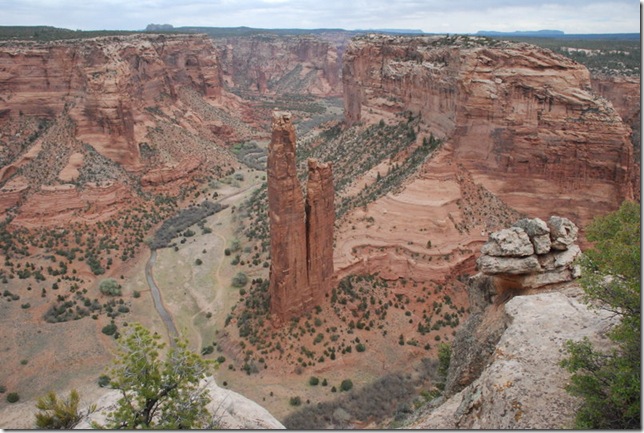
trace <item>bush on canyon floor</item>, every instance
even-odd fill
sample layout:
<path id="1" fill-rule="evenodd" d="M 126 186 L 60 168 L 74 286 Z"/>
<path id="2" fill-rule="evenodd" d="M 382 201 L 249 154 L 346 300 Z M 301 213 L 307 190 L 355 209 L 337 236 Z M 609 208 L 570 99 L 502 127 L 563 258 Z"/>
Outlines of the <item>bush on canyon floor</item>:
<path id="1" fill-rule="evenodd" d="M 11 403 L 15 403 L 19 401 L 19 394 L 15 392 L 12 392 L 8 394 L 6 398 L 7 402 Z"/>
<path id="2" fill-rule="evenodd" d="M 594 248 L 585 252 L 580 262 L 583 269 L 582 285 L 588 301 L 621 317 L 620 323 L 611 330 L 608 336 L 615 343 L 612 349 L 594 348 L 588 339 L 576 342 L 568 341 L 566 347 L 570 356 L 562 361 L 562 366 L 572 373 L 571 382 L 566 388 L 569 393 L 583 398 L 583 403 L 576 415 L 576 427 L 584 429 L 628 429 L 641 428 L 641 306 L 640 302 L 641 278 L 640 270 L 641 256 L 640 235 L 641 229 L 640 204 L 632 202 L 624 202 L 618 211 L 596 219 L 587 228 L 587 238 L 595 243 Z"/>
<path id="3" fill-rule="evenodd" d="M 107 278 L 102 281 L 99 286 L 101 293 L 105 295 L 116 296 L 121 296 L 121 287 L 119 283 L 115 279 L 111 278 Z"/>

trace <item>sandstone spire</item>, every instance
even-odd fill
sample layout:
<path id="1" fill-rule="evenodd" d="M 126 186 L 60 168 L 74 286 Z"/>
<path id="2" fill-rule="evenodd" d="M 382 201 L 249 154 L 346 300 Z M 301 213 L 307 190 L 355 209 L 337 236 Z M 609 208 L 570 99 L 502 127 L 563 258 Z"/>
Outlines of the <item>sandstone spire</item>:
<path id="1" fill-rule="evenodd" d="M 331 163 L 321 163 L 314 159 L 308 159 L 308 176 L 306 206 L 306 226 L 307 242 L 308 274 L 313 300 L 316 305 L 322 304 L 324 298 L 324 294 L 330 291 L 333 272 L 333 231 L 335 218 L 333 176 Z"/>
<path id="2" fill-rule="evenodd" d="M 270 276 L 271 312 L 281 318 L 286 318 L 297 314 L 311 303 L 307 274 L 305 216 L 304 200 L 297 174 L 295 153 L 296 141 L 290 113 L 282 112 L 273 112 L 272 135 L 267 161 L 269 214 L 271 239 L 271 261 Z"/>
<path id="3" fill-rule="evenodd" d="M 271 313 L 279 320 L 284 321 L 322 303 L 325 294 L 330 290 L 333 271 L 333 233 L 335 213 L 332 168 L 330 163 L 321 163 L 311 158 L 308 162 L 309 176 L 307 188 L 306 211 L 302 191 L 297 177 L 295 151 L 296 144 L 295 133 L 289 113 L 275 111 L 273 115 L 272 136 L 268 154 L 268 191 L 271 245 L 271 260 L 269 292 L 271 297 L 270 305 Z"/>

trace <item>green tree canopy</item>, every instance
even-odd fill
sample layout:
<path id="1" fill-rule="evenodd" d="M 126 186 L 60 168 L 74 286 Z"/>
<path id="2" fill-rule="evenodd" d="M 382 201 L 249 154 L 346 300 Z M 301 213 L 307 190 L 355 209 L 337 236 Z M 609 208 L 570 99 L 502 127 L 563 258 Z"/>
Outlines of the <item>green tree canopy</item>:
<path id="1" fill-rule="evenodd" d="M 119 339 L 118 354 L 108 374 L 112 379 L 109 386 L 120 391 L 122 396 L 118 401 L 116 409 L 108 414 L 105 427 L 112 429 L 132 429 L 143 428 L 166 429 L 210 428 L 216 427 L 215 421 L 206 407 L 210 400 L 208 393 L 201 382 L 217 366 L 215 362 L 206 360 L 189 350 L 185 341 L 179 341 L 162 356 L 166 350 L 158 334 L 152 334 L 140 324 L 135 324 L 129 327 L 129 332 Z"/>
<path id="2" fill-rule="evenodd" d="M 592 428 L 607 429 L 641 428 L 641 412 L 640 401 L 641 374 L 640 245 L 640 205 L 633 202 L 624 202 L 618 211 L 594 220 L 587 230 L 587 238 L 594 242 L 594 249 L 585 252 L 580 261 L 583 271 L 581 284 L 591 305 L 608 310 L 619 316 L 621 320 L 609 333 L 609 338 L 615 343 L 613 348 L 594 348 L 588 339 L 578 342 L 567 341 L 567 349 L 570 356 L 562 361 L 562 366 L 573 373 L 567 389 L 571 394 L 582 397 L 583 403 L 577 414 L 576 427 L 586 429 Z"/>
<path id="3" fill-rule="evenodd" d="M 55 392 L 51 391 L 45 396 L 38 398 L 36 405 L 39 412 L 35 414 L 36 420 L 36 428 L 41 429 L 72 429 L 80 422 L 84 415 L 79 410 L 80 397 L 78 392 L 74 389 L 70 393 L 69 397 L 65 400 L 59 399 Z M 92 412 L 95 407 L 91 407 L 87 412 Z"/>

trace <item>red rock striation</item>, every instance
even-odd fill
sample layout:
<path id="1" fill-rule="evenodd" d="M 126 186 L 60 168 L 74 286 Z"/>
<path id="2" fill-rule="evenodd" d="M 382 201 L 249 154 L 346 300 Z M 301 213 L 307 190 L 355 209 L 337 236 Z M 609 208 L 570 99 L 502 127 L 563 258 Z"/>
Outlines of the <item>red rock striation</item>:
<path id="1" fill-rule="evenodd" d="M 467 37 L 397 37 L 372 35 L 353 39 L 344 55 L 343 74 L 346 119 L 350 124 L 365 119 L 375 121 L 392 113 L 407 111 L 420 116 L 427 129 L 451 145 L 455 162 L 471 173 L 475 181 L 521 212 L 544 215 L 565 212 L 568 217 L 584 224 L 599 212 L 613 210 L 626 198 L 632 198 L 633 149 L 629 139 L 630 130 L 610 103 L 592 92 L 590 74 L 584 66 L 550 51 L 535 46 Z"/>
<path id="2" fill-rule="evenodd" d="M 93 199 L 102 189 L 95 189 L 90 183 L 119 185 L 119 197 L 136 197 L 132 180 L 140 181 L 142 186 L 159 192 L 174 191 L 210 168 L 222 172 L 233 164 L 234 157 L 223 150 L 223 144 L 231 138 L 218 116 L 224 103 L 233 98 L 224 92 L 217 49 L 210 38 L 202 35 L 138 35 L 40 43 L 15 41 L 0 42 L 0 202 L 17 207 L 24 215 L 14 221 L 27 221 L 39 218 L 57 220 L 57 205 L 53 205 L 49 213 L 39 204 L 68 196 L 73 215 L 82 215 L 84 209 L 104 209 L 98 196 L 94 207 Z M 18 183 L 27 185 L 16 188 L 14 180 L 20 173 L 24 178 Z M 128 200 L 117 200 L 114 205 L 126 205 Z M 9 207 L 1 206 L 0 215 Z M 97 193 L 84 194 L 83 189 Z"/>
<path id="3" fill-rule="evenodd" d="M 278 321 L 284 321 L 296 316 L 320 303 L 330 287 L 333 270 L 333 226 L 335 212 L 333 202 L 334 194 L 331 165 L 319 163 L 315 160 L 309 160 L 309 176 L 306 208 L 296 169 L 296 139 L 290 113 L 284 112 L 273 112 L 272 137 L 269 148 L 267 165 L 268 177 L 268 195 L 271 241 L 271 260 L 269 292 L 271 297 L 270 306 L 271 312 Z"/>
<path id="4" fill-rule="evenodd" d="M 261 93 L 306 93 L 318 96 L 338 96 L 342 95 L 341 68 L 341 60 L 338 47 L 334 43 L 310 36 L 289 36 L 262 35 L 258 36 L 244 36 L 227 38 L 217 43 L 220 51 L 224 81 L 240 90 Z"/>

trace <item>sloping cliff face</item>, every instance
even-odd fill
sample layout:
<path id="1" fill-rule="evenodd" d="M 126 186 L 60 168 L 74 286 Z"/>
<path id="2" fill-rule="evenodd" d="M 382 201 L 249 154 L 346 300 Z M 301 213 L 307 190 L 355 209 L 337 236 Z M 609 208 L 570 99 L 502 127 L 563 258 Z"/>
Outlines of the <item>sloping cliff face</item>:
<path id="1" fill-rule="evenodd" d="M 506 325 L 495 325 L 485 322 L 478 328 L 494 326 L 502 330 L 497 343 L 492 343 L 490 355 L 486 360 L 483 371 L 465 387 L 433 410 L 429 408 L 422 410 L 407 427 L 423 429 L 548 429 L 571 428 L 579 401 L 564 390 L 571 375 L 558 365 L 564 355 L 564 344 L 568 339 L 577 340 L 587 337 L 594 343 L 605 344 L 609 341 L 604 335 L 614 322 L 609 312 L 601 310 L 591 310 L 580 301 L 581 289 L 572 287 L 562 292 L 554 292 L 515 297 L 504 305 L 489 307 L 495 310 L 488 313 L 488 322 L 495 314 L 497 323 L 502 321 Z"/>
<path id="2" fill-rule="evenodd" d="M 633 197 L 631 174 L 633 167 L 632 147 L 629 141 L 630 131 L 609 102 L 592 92 L 589 72 L 585 67 L 559 55 L 534 46 L 463 37 L 419 37 L 415 38 L 367 36 L 352 40 L 344 57 L 343 76 L 346 120 L 351 122 L 376 120 L 388 114 L 407 110 L 419 114 L 429 130 L 436 136 L 445 138 L 453 147 L 454 160 L 472 174 L 475 181 L 518 210 L 530 213 L 535 210 L 550 214 L 563 207 L 572 219 L 586 221 L 598 211 L 614 209 L 625 198 Z M 547 203 L 541 197 L 550 197 Z"/>
<path id="3" fill-rule="evenodd" d="M 197 168 L 222 169 L 232 164 L 233 158 L 218 147 L 229 134 L 221 120 L 220 107 L 231 98 L 222 90 L 221 70 L 216 49 L 211 40 L 204 36 L 184 36 L 136 35 L 44 43 L 8 42 L 0 44 L 0 200 L 10 205 L 40 206 L 47 201 L 48 189 L 54 188 L 59 196 L 66 190 L 72 199 L 80 194 L 78 188 L 93 189 L 92 183 L 115 183 L 130 191 L 137 184 L 150 188 L 189 182 Z M 18 195 L 15 185 L 23 185 Z M 83 205 L 92 207 L 92 200 Z"/>
<path id="4" fill-rule="evenodd" d="M 245 91 L 262 94 L 297 93 L 305 93 L 317 96 L 340 96 L 342 92 L 340 53 L 336 45 L 324 40 L 310 36 L 301 36 L 283 37 L 272 35 L 261 35 L 257 36 L 228 38 L 216 42 L 221 53 L 223 78 L 227 84 Z"/>
<path id="5" fill-rule="evenodd" d="M 380 272 L 393 279 L 405 276 L 419 280 L 439 279 L 457 269 L 471 274 L 473 253 L 487 238 L 487 234 L 525 215 L 545 219 L 554 214 L 573 220 L 582 230 L 580 244 L 584 246 L 583 227 L 595 216 L 616 209 L 624 199 L 633 197 L 633 147 L 629 140 L 630 129 L 607 100 L 592 92 L 589 70 L 571 60 L 535 46 L 464 37 L 399 37 L 371 35 L 353 38 L 344 56 L 343 72 L 345 116 L 348 123 L 400 122 L 400 117 L 420 120 L 416 133 L 416 147 L 433 136 L 442 139 L 442 144 L 398 190 L 346 215 L 340 223 L 336 238 L 335 267 L 341 272 Z M 355 182 L 372 183 L 366 177 Z M 373 220 L 378 230 L 368 229 Z"/>

